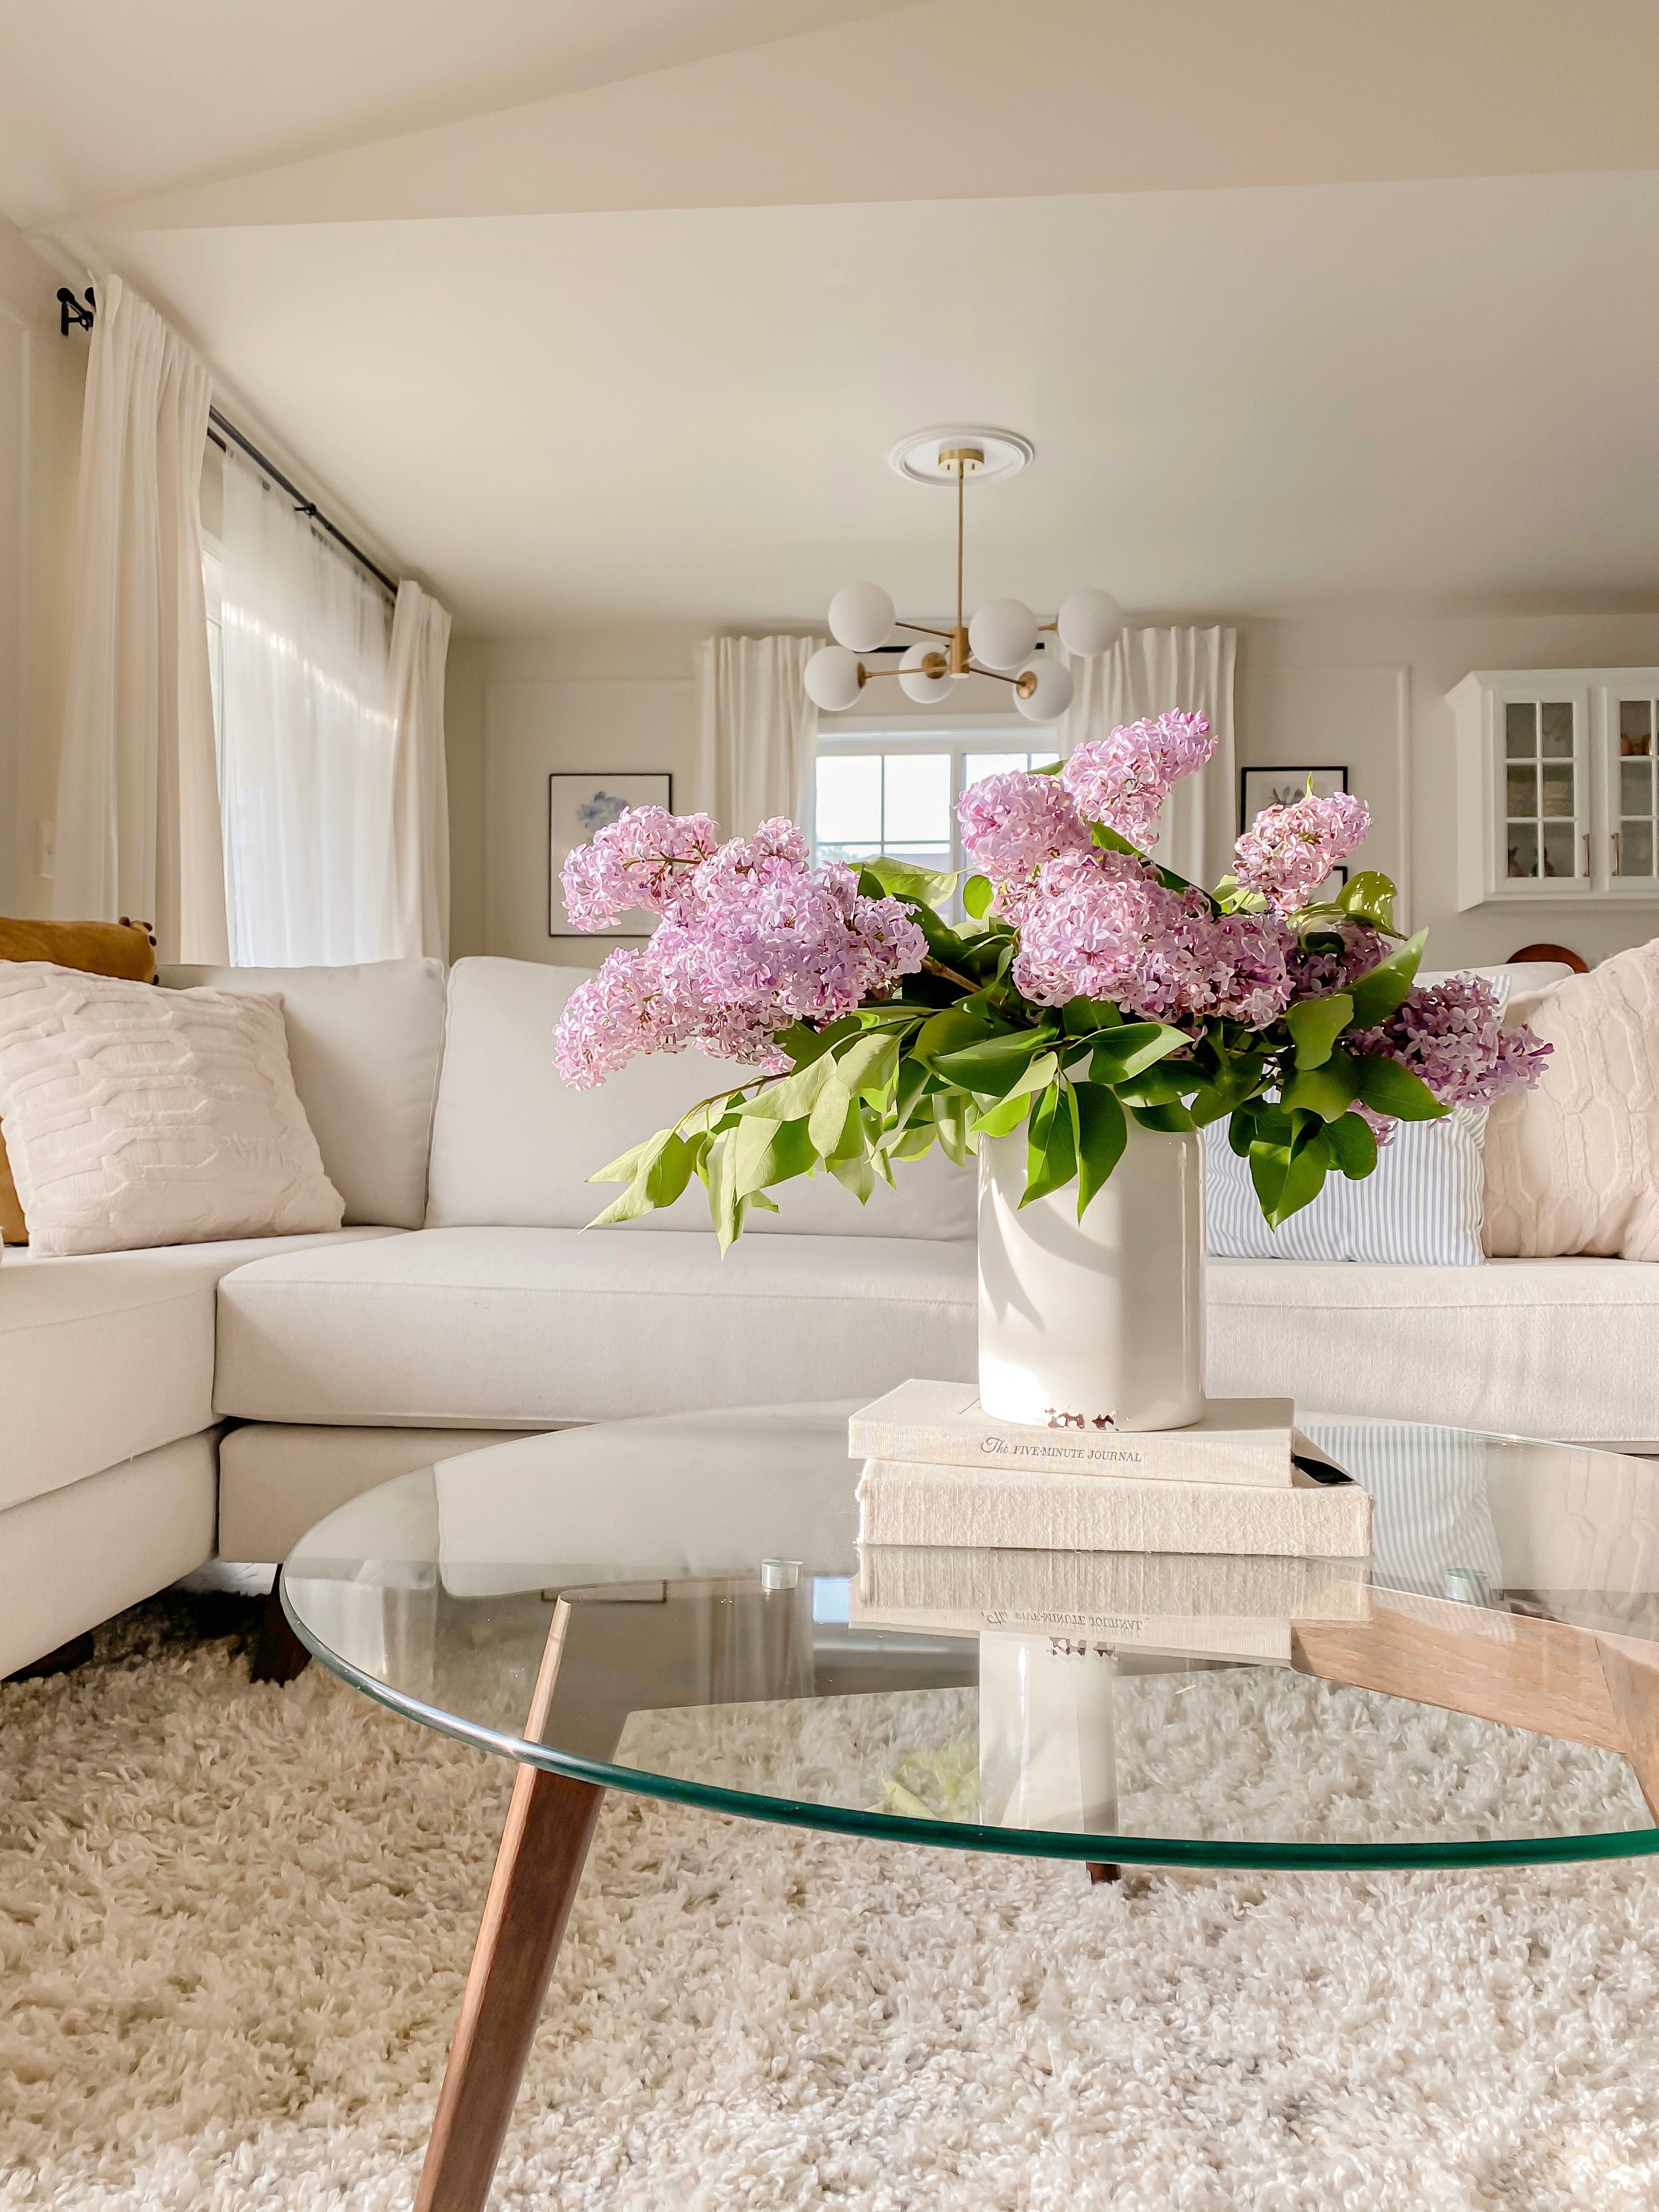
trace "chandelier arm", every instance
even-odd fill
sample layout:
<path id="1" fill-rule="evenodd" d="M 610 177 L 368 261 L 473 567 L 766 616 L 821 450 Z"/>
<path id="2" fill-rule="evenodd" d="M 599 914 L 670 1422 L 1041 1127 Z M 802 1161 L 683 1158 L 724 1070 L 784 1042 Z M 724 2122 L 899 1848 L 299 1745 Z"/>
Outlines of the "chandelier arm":
<path id="1" fill-rule="evenodd" d="M 952 635 L 951 631 L 911 623 L 895 618 L 894 627 L 919 634 L 944 639 L 949 641 Z"/>

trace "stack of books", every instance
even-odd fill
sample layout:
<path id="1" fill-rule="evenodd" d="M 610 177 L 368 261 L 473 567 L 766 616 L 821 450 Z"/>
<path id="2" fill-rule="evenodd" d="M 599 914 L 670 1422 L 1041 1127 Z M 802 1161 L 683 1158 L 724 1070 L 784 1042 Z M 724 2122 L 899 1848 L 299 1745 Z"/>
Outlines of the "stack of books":
<path id="1" fill-rule="evenodd" d="M 1031 1428 L 988 1417 L 969 1384 L 911 1380 L 854 1414 L 849 1424 L 850 1455 L 865 1462 L 858 1489 L 861 1547 L 1215 1555 L 1298 1560 L 1365 1560 L 1370 1551 L 1370 1497 L 1296 1429 L 1290 1400 L 1212 1401 L 1202 1420 L 1181 1430 L 1132 1433 L 1072 1427 Z"/>

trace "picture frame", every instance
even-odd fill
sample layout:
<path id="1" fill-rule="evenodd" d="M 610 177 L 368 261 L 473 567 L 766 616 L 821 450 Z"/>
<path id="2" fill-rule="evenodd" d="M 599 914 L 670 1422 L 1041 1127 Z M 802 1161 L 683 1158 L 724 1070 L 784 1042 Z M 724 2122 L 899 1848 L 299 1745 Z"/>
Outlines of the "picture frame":
<path id="1" fill-rule="evenodd" d="M 549 871 L 548 935 L 554 939 L 580 935 L 605 940 L 647 937 L 656 919 L 643 908 L 621 915 L 612 930 L 595 933 L 577 930 L 565 914 L 561 883 L 562 868 L 571 849 L 590 842 L 596 832 L 627 808 L 657 805 L 672 811 L 672 777 L 670 772 L 600 772 L 556 771 L 549 774 L 548 814 Z"/>
<path id="2" fill-rule="evenodd" d="M 1291 804 L 1307 794 L 1310 776 L 1315 796 L 1328 796 L 1349 790 L 1347 766 L 1279 766 L 1264 767 L 1250 765 L 1240 769 L 1239 830 L 1244 830 L 1265 806 Z"/>

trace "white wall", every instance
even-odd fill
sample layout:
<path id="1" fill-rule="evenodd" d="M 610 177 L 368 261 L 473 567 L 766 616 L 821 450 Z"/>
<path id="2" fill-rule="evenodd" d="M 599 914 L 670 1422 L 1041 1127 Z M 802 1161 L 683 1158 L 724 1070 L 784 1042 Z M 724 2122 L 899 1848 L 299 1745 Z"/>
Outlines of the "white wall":
<path id="1" fill-rule="evenodd" d="M 1591 961 L 1659 933 L 1659 913 L 1516 902 L 1459 915 L 1455 907 L 1455 729 L 1443 695 L 1474 668 L 1651 664 L 1659 660 L 1659 613 L 1533 617 L 1439 616 L 1379 608 L 1301 618 L 1240 622 L 1237 701 L 1239 765 L 1347 765 L 1351 787 L 1371 805 L 1376 827 L 1354 865 L 1382 867 L 1401 884 L 1402 920 L 1431 928 L 1435 966 L 1498 961 L 1532 939 L 1565 943 Z M 690 659 L 697 628 L 663 626 L 536 639 L 460 639 L 451 649 L 447 703 L 452 817 L 453 950 L 587 965 L 603 957 L 604 942 L 547 935 L 546 775 L 553 769 L 670 769 L 679 808 L 693 806 Z M 1006 708 L 1001 692 L 987 682 L 963 701 L 963 711 L 989 715 Z M 894 684 L 871 698 L 883 719 L 912 711 Z"/>
<path id="2" fill-rule="evenodd" d="M 696 807 L 690 659 L 699 629 L 666 625 L 539 638 L 456 640 L 449 655 L 445 708 L 451 809 L 453 957 L 480 952 L 567 965 L 597 965 L 613 940 L 549 935 L 548 774 L 555 770 L 669 772 L 679 811 Z"/>
<path id="3" fill-rule="evenodd" d="M 70 563 L 88 342 L 82 334 L 59 335 L 58 272 L 36 254 L 14 225 L 0 216 L 0 913 L 25 917 L 51 914 L 52 882 L 40 872 L 40 842 L 55 817 L 58 762 L 68 658 Z"/>

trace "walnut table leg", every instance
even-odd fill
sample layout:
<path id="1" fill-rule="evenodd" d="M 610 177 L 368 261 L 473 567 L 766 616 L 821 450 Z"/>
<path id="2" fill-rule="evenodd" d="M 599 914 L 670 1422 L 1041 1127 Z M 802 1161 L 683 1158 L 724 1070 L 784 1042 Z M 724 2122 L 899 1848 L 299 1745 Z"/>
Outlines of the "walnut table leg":
<path id="1" fill-rule="evenodd" d="M 599 1787 L 527 1766 L 519 1768 L 416 2197 L 416 2212 L 483 2212 L 604 1792 Z"/>

